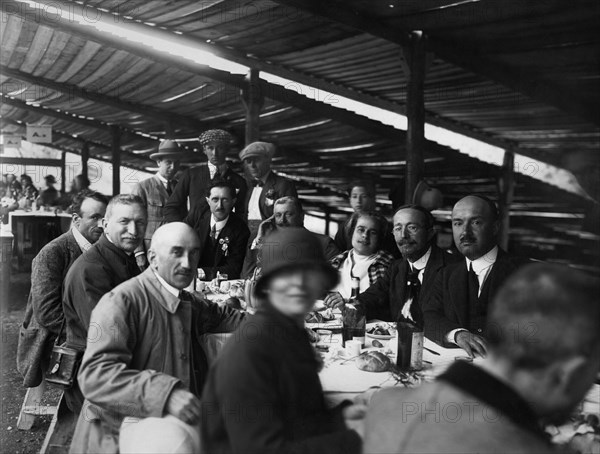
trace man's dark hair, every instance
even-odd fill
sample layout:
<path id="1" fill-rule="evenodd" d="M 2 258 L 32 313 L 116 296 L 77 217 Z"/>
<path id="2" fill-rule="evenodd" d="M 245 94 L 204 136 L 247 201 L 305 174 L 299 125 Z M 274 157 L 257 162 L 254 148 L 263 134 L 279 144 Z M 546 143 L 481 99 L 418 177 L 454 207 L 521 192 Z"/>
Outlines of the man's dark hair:
<path id="1" fill-rule="evenodd" d="M 82 215 L 81 211 L 81 207 L 85 199 L 90 198 L 107 205 L 109 201 L 107 197 L 99 192 L 87 189 L 83 189 L 85 190 L 80 191 L 75 195 L 71 204 L 69 210 L 71 214 L 76 214 L 80 216 Z"/>
<path id="2" fill-rule="evenodd" d="M 435 224 L 435 220 L 433 216 L 430 211 L 419 205 L 415 204 L 407 204 L 397 208 L 394 212 L 393 217 L 400 211 L 406 209 L 410 209 L 421 212 L 425 218 L 425 223 L 424 227 L 428 229 L 433 228 Z"/>
<path id="3" fill-rule="evenodd" d="M 355 213 L 351 216 L 349 224 L 349 237 L 351 241 L 355 229 L 359 219 L 364 218 L 370 218 L 375 220 L 377 225 L 378 240 L 377 244 L 377 248 L 380 249 L 383 243 L 384 239 L 388 232 L 388 222 L 384 216 L 377 212 L 373 211 L 361 213 Z M 351 247 L 351 244 L 348 246 Z"/>
<path id="4" fill-rule="evenodd" d="M 528 264 L 510 276 L 494 297 L 488 319 L 487 336 L 492 351 L 509 361 L 516 368 L 533 370 L 542 369 L 559 360 L 581 355 L 589 357 L 600 345 L 600 306 L 597 299 L 600 292 L 599 280 L 567 267 L 542 263 Z"/>
<path id="5" fill-rule="evenodd" d="M 230 192 L 230 194 L 232 198 L 236 198 L 237 196 L 237 191 L 235 187 L 230 183 L 224 180 L 219 180 L 215 181 L 207 188 L 206 193 L 206 197 L 210 197 L 211 191 L 214 188 L 227 188 Z"/>
<path id="6" fill-rule="evenodd" d="M 350 181 L 347 187 L 347 193 L 349 198 L 353 188 L 358 187 L 363 187 L 369 196 L 375 198 L 376 194 L 376 189 L 374 184 L 371 180 L 365 179 L 358 179 Z"/>

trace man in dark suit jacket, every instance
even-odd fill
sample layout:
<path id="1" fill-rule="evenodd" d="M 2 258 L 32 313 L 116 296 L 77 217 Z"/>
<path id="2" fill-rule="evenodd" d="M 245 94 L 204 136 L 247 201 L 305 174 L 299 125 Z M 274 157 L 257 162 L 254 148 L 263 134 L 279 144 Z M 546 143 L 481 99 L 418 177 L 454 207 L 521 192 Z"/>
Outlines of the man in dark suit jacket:
<path id="1" fill-rule="evenodd" d="M 164 218 L 166 222 L 181 221 L 185 218 L 188 212 L 187 206 L 189 198 L 190 210 L 197 208 L 199 212 L 208 211 L 205 195 L 207 189 L 213 181 L 225 181 L 231 184 L 236 188 L 237 194 L 236 212 L 240 217 L 245 218 L 244 205 L 247 191 L 247 187 L 245 179 L 233 171 L 226 160 L 233 138 L 227 131 L 217 129 L 206 131 L 200 135 L 199 140 L 205 154 L 209 162 L 185 170 L 182 174 L 175 189 L 164 207 Z"/>
<path id="2" fill-rule="evenodd" d="M 104 233 L 98 241 L 75 261 L 66 276 L 63 295 L 63 304 L 67 333 L 67 346 L 84 352 L 89 336 L 91 342 L 95 336 L 108 335 L 91 329 L 88 335 L 91 313 L 101 297 L 123 282 L 139 274 L 140 270 L 137 264 L 133 253 L 143 240 L 147 221 L 146 207 L 138 196 L 127 194 L 120 194 L 112 198 L 107 207 L 104 221 Z M 69 407 L 73 412 L 78 413 L 82 403 L 81 395 L 77 387 L 73 387 L 65 393 Z"/>
<path id="3" fill-rule="evenodd" d="M 393 262 L 384 277 L 380 279 L 359 295 L 359 301 L 366 305 L 368 318 L 377 318 L 388 321 L 410 320 L 422 327 L 423 323 L 422 303 L 429 297 L 436 278 L 442 268 L 447 264 L 455 260 L 452 256 L 435 245 L 434 219 L 430 212 L 418 205 L 406 205 L 397 209 L 393 217 L 393 232 L 396 244 L 401 253 L 403 258 Z"/>
<path id="4" fill-rule="evenodd" d="M 231 211 L 236 202 L 235 189 L 231 184 L 224 182 L 214 182 L 209 188 L 206 199 L 210 208 L 208 212 L 199 213 L 198 207 L 186 217 L 185 222 L 195 230 L 199 237 L 202 251 L 198 267 L 199 278 L 206 280 L 211 280 L 215 278 L 218 272 L 228 275 L 228 279 L 239 279 L 242 268 L 250 231 L 242 219 Z"/>
<path id="5" fill-rule="evenodd" d="M 244 201 L 244 212 L 246 213 L 252 240 L 256 236 L 258 227 L 263 220 L 270 218 L 273 214 L 273 206 L 276 200 L 288 196 L 298 198 L 294 183 L 274 173 L 271 169 L 271 162 L 276 150 L 273 144 L 265 142 L 253 142 L 244 148 L 239 155 L 249 176 L 247 197 Z"/>
<path id="6" fill-rule="evenodd" d="M 72 225 L 69 231 L 44 246 L 32 262 L 31 289 L 27 303 L 24 321 L 21 327 L 17 355 L 17 366 L 24 379 L 24 387 L 34 387 L 40 385 L 52 343 L 59 334 L 64 319 L 62 303 L 63 282 L 70 267 L 79 256 L 101 237 L 103 231 L 101 222 L 104 217 L 108 200 L 103 194 L 84 189 L 75 196 L 72 206 Z"/>
<path id="7" fill-rule="evenodd" d="M 478 355 L 485 356 L 486 349 L 485 328 L 489 302 L 507 277 L 527 261 L 511 256 L 497 246 L 498 222 L 498 213 L 495 204 L 487 198 L 479 196 L 467 196 L 455 204 L 452 213 L 452 225 L 454 242 L 465 259 L 444 268 L 437 278 L 430 296 L 424 303 L 425 335 L 441 345 L 462 347 L 470 356 Z"/>

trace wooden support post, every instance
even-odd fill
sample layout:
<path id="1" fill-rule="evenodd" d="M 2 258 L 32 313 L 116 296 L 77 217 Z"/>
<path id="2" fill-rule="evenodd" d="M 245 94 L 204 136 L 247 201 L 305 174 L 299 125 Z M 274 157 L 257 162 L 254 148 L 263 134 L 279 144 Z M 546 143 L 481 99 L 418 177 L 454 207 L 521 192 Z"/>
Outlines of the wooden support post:
<path id="1" fill-rule="evenodd" d="M 85 142 L 81 150 L 81 175 L 85 178 L 89 178 L 88 175 L 88 170 L 89 150 L 89 146 L 87 142 Z"/>
<path id="2" fill-rule="evenodd" d="M 66 171 L 66 152 L 63 151 L 61 154 L 61 190 L 60 188 L 61 195 L 65 195 L 66 183 L 67 176 Z"/>
<path id="3" fill-rule="evenodd" d="M 498 182 L 499 202 L 499 212 L 500 216 L 499 225 L 499 244 L 504 250 L 508 249 L 510 233 L 510 210 L 513 199 L 515 182 L 514 173 L 514 154 L 511 150 L 506 150 L 504 155 L 503 164 L 501 170 L 501 175 Z"/>
<path id="4" fill-rule="evenodd" d="M 331 214 L 329 210 L 327 209 L 324 210 L 325 214 L 325 235 L 329 236 L 330 234 L 330 230 Z"/>
<path id="5" fill-rule="evenodd" d="M 165 139 L 175 139 L 175 130 L 172 119 L 170 117 L 167 122 L 165 124 Z"/>
<path id="6" fill-rule="evenodd" d="M 413 31 L 410 35 L 410 44 L 404 48 L 404 55 L 407 62 L 408 76 L 407 106 L 406 111 L 408 119 L 408 127 L 406 139 L 406 158 L 405 203 L 412 203 L 414 191 L 423 174 L 423 150 L 425 142 L 424 131 L 425 117 L 424 86 L 426 67 L 425 37 L 422 31 Z"/>
<path id="7" fill-rule="evenodd" d="M 116 195 L 120 193 L 120 177 L 121 155 L 120 147 L 121 131 L 117 125 L 111 125 L 112 141 L 112 179 L 113 195 Z"/>
<path id="8" fill-rule="evenodd" d="M 246 84 L 242 91 L 242 100 L 246 110 L 245 125 L 245 146 L 260 139 L 260 113 L 264 103 L 264 99 L 260 87 L 259 71 L 255 69 L 251 69 L 248 73 L 245 79 Z"/>

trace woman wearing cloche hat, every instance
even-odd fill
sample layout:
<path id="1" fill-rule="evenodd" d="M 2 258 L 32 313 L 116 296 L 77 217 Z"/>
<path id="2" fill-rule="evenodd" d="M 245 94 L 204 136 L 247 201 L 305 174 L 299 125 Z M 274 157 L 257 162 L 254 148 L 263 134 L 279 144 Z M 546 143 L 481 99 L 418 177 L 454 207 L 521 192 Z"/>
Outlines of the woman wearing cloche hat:
<path id="1" fill-rule="evenodd" d="M 317 239 L 304 229 L 289 228 L 272 234 L 261 250 L 263 273 L 256 286 L 256 293 L 262 302 L 256 314 L 245 321 L 228 342 L 211 370 L 202 398 L 205 416 L 201 421 L 203 445 L 207 452 L 225 452 L 238 453 L 253 452 L 268 453 L 291 452 L 360 453 L 361 439 L 355 428 L 359 429 L 365 408 L 357 405 L 350 407 L 348 401 L 333 409 L 327 409 L 318 375 L 319 364 L 304 327 L 304 318 L 312 309 L 317 298 L 321 297 L 338 282 L 337 272 L 326 262 Z"/>

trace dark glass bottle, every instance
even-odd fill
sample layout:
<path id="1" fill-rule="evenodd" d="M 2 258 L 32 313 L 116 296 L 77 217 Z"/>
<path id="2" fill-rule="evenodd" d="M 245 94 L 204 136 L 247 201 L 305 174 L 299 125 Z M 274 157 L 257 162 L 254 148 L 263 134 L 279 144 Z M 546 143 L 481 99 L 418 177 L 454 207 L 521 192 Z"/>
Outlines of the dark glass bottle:
<path id="1" fill-rule="evenodd" d="M 397 357 L 397 365 L 400 370 L 421 370 L 423 366 L 423 349 L 424 335 L 423 328 L 419 326 L 411 320 L 401 317 L 397 323 L 398 346 Z"/>
<path id="2" fill-rule="evenodd" d="M 358 278 L 353 278 L 351 295 L 348 301 L 342 311 L 342 332 L 344 347 L 347 340 L 359 340 L 363 349 L 365 345 L 366 325 L 366 312 L 364 306 L 358 301 L 359 287 L 360 282 Z"/>

